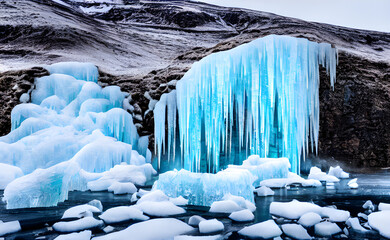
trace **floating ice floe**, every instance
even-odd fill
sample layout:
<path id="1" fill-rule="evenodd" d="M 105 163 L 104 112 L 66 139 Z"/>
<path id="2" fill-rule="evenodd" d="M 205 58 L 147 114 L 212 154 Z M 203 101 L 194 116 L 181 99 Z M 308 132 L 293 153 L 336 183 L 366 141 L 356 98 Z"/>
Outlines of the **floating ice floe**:
<path id="1" fill-rule="evenodd" d="M 109 233 L 114 231 L 115 229 L 115 228 L 109 225 L 109 226 L 104 227 L 103 230 L 105 233 Z"/>
<path id="2" fill-rule="evenodd" d="M 192 233 L 196 229 L 177 219 L 171 218 L 160 218 L 158 219 L 152 219 L 147 221 L 134 224 L 130 226 L 124 230 L 112 233 L 102 236 L 91 238 L 94 240 L 145 240 L 168 239 L 173 239 L 175 236 Z"/>
<path id="3" fill-rule="evenodd" d="M 312 167 L 310 170 L 308 177 L 308 179 L 313 179 L 321 181 L 326 181 L 324 182 L 331 183 L 338 182 L 340 181 L 339 178 L 336 177 L 332 175 L 326 174 L 327 173 L 320 171 L 322 170 L 317 167 Z"/>
<path id="4" fill-rule="evenodd" d="M 205 220 L 200 222 L 199 225 L 199 232 L 203 234 L 208 234 L 213 233 L 220 232 L 224 230 L 224 226 L 222 222 L 221 222 L 216 219 L 213 219 L 209 220 Z"/>
<path id="5" fill-rule="evenodd" d="M 355 179 L 350 180 L 347 185 L 351 188 L 354 189 L 358 188 L 357 178 L 353 178 Z"/>
<path id="6" fill-rule="evenodd" d="M 107 224 L 111 224 L 126 221 L 132 220 L 139 221 L 144 221 L 149 219 L 149 217 L 144 215 L 142 211 L 138 208 L 135 206 L 118 206 L 120 207 L 115 207 L 108 209 L 102 214 L 98 217 L 101 219 Z"/>
<path id="7" fill-rule="evenodd" d="M 298 224 L 284 224 L 280 226 L 285 235 L 294 239 L 307 240 L 313 238 L 308 234 L 307 230 L 300 225 Z"/>
<path id="8" fill-rule="evenodd" d="M 390 230 L 389 226 L 390 220 L 390 210 L 384 210 L 376 212 L 369 214 L 368 216 L 368 222 L 371 227 L 376 230 L 379 231 L 380 235 L 387 238 L 390 238 Z"/>
<path id="9" fill-rule="evenodd" d="M 368 230 L 362 227 L 360 223 L 358 218 L 349 218 L 346 222 L 346 224 L 352 228 L 353 229 L 357 231 L 363 232 L 367 232 Z"/>
<path id="10" fill-rule="evenodd" d="M 246 222 L 254 220 L 254 214 L 248 209 L 244 209 L 239 211 L 233 212 L 228 217 L 234 221 L 239 222 Z"/>
<path id="11" fill-rule="evenodd" d="M 329 237 L 331 236 L 339 233 L 342 232 L 342 231 L 339 226 L 335 223 L 329 222 L 323 222 L 319 223 L 314 226 L 315 232 L 316 235 L 324 237 Z"/>
<path id="12" fill-rule="evenodd" d="M 0 164 L 0 190 L 4 190 L 7 185 L 14 180 L 24 175 L 22 170 L 18 167 L 12 165 L 1 163 Z"/>
<path id="13" fill-rule="evenodd" d="M 19 221 L 15 221 L 5 222 L 0 221 L 0 237 L 5 235 L 17 232 L 21 230 L 21 227 Z"/>
<path id="14" fill-rule="evenodd" d="M 334 176 L 340 179 L 350 178 L 349 177 L 349 173 L 345 172 L 340 166 L 334 167 L 331 166 L 329 170 L 328 175 Z"/>
<path id="15" fill-rule="evenodd" d="M 221 201 L 216 201 L 212 203 L 209 212 L 220 213 L 230 213 L 245 209 L 247 209 L 253 212 L 256 210 L 256 206 L 251 202 L 243 198 L 243 197 L 231 195 L 230 193 L 225 195 Z"/>
<path id="16" fill-rule="evenodd" d="M 321 215 L 322 211 L 321 207 L 313 203 L 306 202 L 302 202 L 295 200 L 290 201 L 292 202 L 272 202 L 270 205 L 270 214 L 275 216 L 282 217 L 289 219 L 298 219 L 305 214 L 308 213 L 312 212 Z"/>
<path id="17" fill-rule="evenodd" d="M 293 184 L 298 184 L 302 186 L 303 187 L 317 187 L 322 186 L 321 182 L 319 180 L 315 179 L 305 179 L 294 173 L 290 172 L 289 172 L 287 178 L 281 178 L 267 179 L 260 182 L 260 186 L 263 186 L 273 188 L 283 188 Z"/>
<path id="18" fill-rule="evenodd" d="M 73 233 L 60 235 L 53 240 L 90 240 L 92 235 L 92 232 L 90 230 L 86 230 L 77 233 Z"/>
<path id="19" fill-rule="evenodd" d="M 237 232 L 240 234 L 247 237 L 252 238 L 260 238 L 267 239 L 274 238 L 279 236 L 283 233 L 282 232 L 277 224 L 272 220 L 267 220 L 269 221 L 266 221 L 249 226 L 245 227 L 239 231 Z"/>
<path id="20" fill-rule="evenodd" d="M 85 217 L 74 221 L 62 222 L 58 222 L 53 225 L 53 229 L 56 231 L 61 232 L 73 232 L 100 227 L 101 227 L 105 224 L 102 220 L 98 220 L 90 216 L 89 217 Z"/>
<path id="21" fill-rule="evenodd" d="M 369 200 L 365 202 L 362 207 L 364 207 L 362 208 L 370 211 L 374 211 L 375 209 L 375 207 L 371 200 Z"/>
<path id="22" fill-rule="evenodd" d="M 265 197 L 268 196 L 272 196 L 274 195 L 274 191 L 270 188 L 266 186 L 262 186 L 262 187 L 255 189 L 254 192 L 259 196 Z"/>
<path id="23" fill-rule="evenodd" d="M 92 214 L 94 213 L 100 213 L 101 211 L 101 210 L 94 206 L 92 206 L 88 204 L 85 204 L 76 206 L 70 208 L 65 211 L 62 217 L 62 219 L 71 218 L 80 218 L 90 216 L 94 215 Z"/>

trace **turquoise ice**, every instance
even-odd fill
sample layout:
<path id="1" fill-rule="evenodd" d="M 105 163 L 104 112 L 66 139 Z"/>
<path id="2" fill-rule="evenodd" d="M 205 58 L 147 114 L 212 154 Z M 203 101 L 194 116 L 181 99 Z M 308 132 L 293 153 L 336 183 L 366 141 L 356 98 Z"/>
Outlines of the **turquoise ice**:
<path id="1" fill-rule="evenodd" d="M 239 164 L 251 154 L 256 154 L 262 157 L 285 157 L 289 159 L 293 172 L 299 172 L 301 159 L 310 151 L 317 152 L 318 146 L 319 116 L 319 65 L 325 67 L 330 77 L 332 88 L 336 79 L 337 50 L 327 43 L 316 43 L 306 39 L 284 36 L 270 35 L 239 46 L 231 50 L 212 54 L 193 64 L 191 68 L 176 85 L 176 90 L 162 96 L 154 108 L 155 130 L 155 148 L 160 166 L 162 159 L 169 161 L 180 161 L 181 166 L 190 171 L 197 172 L 217 172 L 232 163 Z M 165 133 L 166 124 L 169 132 Z"/>

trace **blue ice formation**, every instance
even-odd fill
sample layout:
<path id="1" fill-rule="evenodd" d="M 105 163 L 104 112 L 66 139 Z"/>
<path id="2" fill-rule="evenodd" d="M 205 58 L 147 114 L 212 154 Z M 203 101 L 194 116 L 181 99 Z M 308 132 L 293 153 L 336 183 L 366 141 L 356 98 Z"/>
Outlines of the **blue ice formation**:
<path id="1" fill-rule="evenodd" d="M 254 196 L 253 194 L 254 188 L 260 186 L 260 182 L 267 179 L 278 178 L 287 178 L 289 173 L 290 163 L 287 158 L 261 158 L 257 155 L 250 155 L 247 160 L 244 160 L 242 165 L 230 165 L 225 169 L 215 174 L 211 173 L 195 173 L 182 169 L 179 171 L 175 170 L 166 172 L 159 175 L 159 179 L 154 183 L 153 188 L 161 190 L 170 197 L 177 197 L 182 196 L 189 200 L 189 203 L 193 205 L 210 206 L 213 202 L 223 200 L 224 195 L 229 193 L 233 195 L 244 197 L 245 199 L 253 202 Z"/>
<path id="2" fill-rule="evenodd" d="M 160 166 L 162 158 L 181 162 L 182 167 L 193 172 L 216 172 L 233 162 L 238 164 L 249 155 L 256 154 L 262 157 L 285 157 L 290 160 L 292 171 L 296 173 L 300 171 L 300 161 L 310 150 L 316 152 L 318 148 L 319 114 L 319 65 L 325 67 L 330 77 L 332 88 L 336 78 L 337 51 L 330 44 L 312 42 L 305 39 L 286 36 L 269 35 L 227 51 L 212 54 L 193 64 L 191 68 L 176 85 L 176 91 L 163 95 L 154 108 L 155 131 L 155 148 Z M 165 129 L 166 121 L 168 125 L 167 144 Z"/>
<path id="3" fill-rule="evenodd" d="M 228 168 L 215 174 L 211 173 L 196 173 L 188 171 L 184 169 L 179 170 L 168 171 L 159 175 L 159 179 L 153 184 L 153 190 L 161 190 L 168 196 L 174 198 L 181 196 L 189 200 L 189 205 L 210 206 L 215 201 L 223 200 L 224 195 L 229 194 L 242 197 L 247 200 L 254 202 L 254 193 L 253 195 L 254 188 L 252 184 L 255 178 L 247 169 Z"/>
<path id="4" fill-rule="evenodd" d="M 139 137 L 131 115 L 121 108 L 127 94 L 122 92 L 118 86 L 101 87 L 97 84 L 98 70 L 94 65 L 87 63 L 64 62 L 47 66 L 50 75 L 35 79 L 35 88 L 31 94 L 31 103 L 18 104 L 11 113 L 12 131 L 7 135 L 0 138 L 0 162 L 19 167 L 26 175 L 15 180 L 8 185 L 4 192 L 4 198 L 7 202 L 7 208 L 38 207 L 53 206 L 66 199 L 70 190 L 86 190 L 87 181 L 92 180 L 85 176 L 94 176 L 93 173 L 101 173 L 109 170 L 116 165 L 123 163 L 138 165 L 146 164 L 145 156 L 150 158 L 151 152 L 147 149 L 148 139 L 144 137 L 138 145 Z M 137 153 L 138 147 L 142 150 L 143 157 Z M 80 174 L 81 171 L 92 174 Z"/>

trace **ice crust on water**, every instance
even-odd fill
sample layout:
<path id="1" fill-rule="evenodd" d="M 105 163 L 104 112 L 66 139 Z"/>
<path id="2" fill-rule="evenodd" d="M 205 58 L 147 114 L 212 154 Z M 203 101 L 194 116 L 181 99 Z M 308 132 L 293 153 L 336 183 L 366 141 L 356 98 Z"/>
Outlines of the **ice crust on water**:
<path id="1" fill-rule="evenodd" d="M 232 169 L 228 168 L 215 174 L 205 173 L 194 173 L 183 169 L 179 171 L 175 170 L 173 171 L 169 171 L 159 175 L 159 179 L 153 184 L 153 190 L 162 190 L 168 197 L 175 198 L 181 196 L 189 200 L 189 204 L 194 205 L 211 206 L 212 203 L 216 201 L 221 201 L 225 195 L 229 193 L 233 195 L 240 196 L 253 203 L 254 201 L 254 196 L 253 192 L 254 188 L 252 184 L 255 179 L 249 171 L 245 169 Z"/>
<path id="2" fill-rule="evenodd" d="M 108 170 L 119 164 L 124 163 L 144 166 L 134 166 L 131 179 L 124 179 L 123 173 L 129 174 L 129 171 L 115 172 L 121 174 L 122 180 L 111 176 L 112 182 L 132 182 L 138 185 L 143 185 L 148 180 L 151 173 L 155 173 L 151 165 L 145 165 L 147 154 L 147 138 L 143 138 L 140 146 L 144 156 L 137 153 L 139 137 L 131 115 L 121 108 L 127 94 L 120 91 L 119 87 L 113 86 L 101 87 L 97 84 L 98 70 L 93 64 L 69 62 L 46 66 L 51 75 L 35 79 L 36 88 L 31 92 L 31 103 L 20 104 L 15 107 L 11 114 L 12 130 L 8 135 L 0 137 L 0 162 L 19 167 L 26 175 L 11 182 L 4 191 L 4 198 L 7 202 L 7 208 L 37 207 L 54 206 L 59 202 L 66 200 L 69 190 L 87 190 L 87 183 L 103 176 L 106 179 L 110 178 Z"/>
<path id="3" fill-rule="evenodd" d="M 332 88 L 336 78 L 337 51 L 330 44 L 312 42 L 305 39 L 286 36 L 269 35 L 227 51 L 212 54 L 193 64 L 191 68 L 176 85 L 176 90 L 162 96 L 154 108 L 155 130 L 155 147 L 159 160 L 167 152 L 167 158 L 176 160 L 176 156 L 180 154 L 183 167 L 188 170 L 196 172 L 203 171 L 216 172 L 224 167 L 220 161 L 221 155 L 242 154 L 257 154 L 263 157 L 286 157 L 290 160 L 293 172 L 300 172 L 300 158 L 311 150 L 317 152 L 319 123 L 319 64 L 327 68 Z M 238 139 L 238 151 L 232 142 L 233 137 Z M 169 132 L 165 133 L 166 121 Z M 167 133 L 169 142 L 164 142 Z M 175 135 L 178 128 L 178 136 Z"/>

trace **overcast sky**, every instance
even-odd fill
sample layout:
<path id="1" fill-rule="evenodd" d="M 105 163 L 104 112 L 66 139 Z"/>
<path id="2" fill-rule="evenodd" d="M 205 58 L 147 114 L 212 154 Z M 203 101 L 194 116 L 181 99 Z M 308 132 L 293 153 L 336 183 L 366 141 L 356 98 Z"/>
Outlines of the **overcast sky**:
<path id="1" fill-rule="evenodd" d="M 200 1 L 223 6 L 246 8 L 274 13 L 280 15 L 298 18 L 309 21 L 321 22 L 355 28 L 373 30 L 377 31 L 390 32 L 390 0 L 200 0 Z"/>

